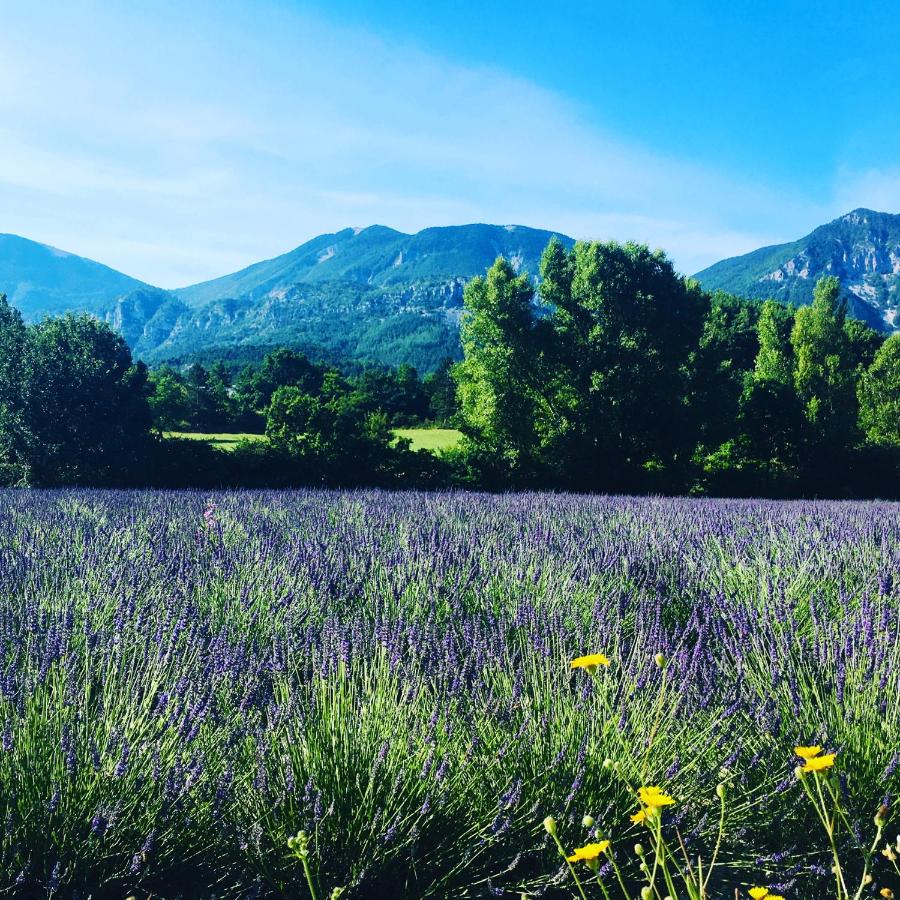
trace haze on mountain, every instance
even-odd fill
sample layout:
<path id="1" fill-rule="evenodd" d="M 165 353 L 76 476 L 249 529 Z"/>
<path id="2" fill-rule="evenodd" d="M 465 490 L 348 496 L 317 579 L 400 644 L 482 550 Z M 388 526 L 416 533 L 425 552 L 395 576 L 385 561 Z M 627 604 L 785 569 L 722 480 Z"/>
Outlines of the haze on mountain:
<path id="1" fill-rule="evenodd" d="M 322 359 L 390 364 L 411 363 L 424 372 L 435 368 L 444 357 L 459 355 L 458 327 L 465 283 L 503 254 L 518 271 L 537 277 L 541 253 L 554 233 L 525 227 L 476 224 L 426 229 L 410 235 L 379 225 L 321 235 L 289 252 L 216 279 L 172 291 L 161 290 L 94 262 L 12 235 L 0 236 L 0 287 L 30 320 L 66 311 L 87 312 L 108 321 L 123 334 L 137 356 L 152 364 L 218 358 L 252 361 L 278 345 L 294 346 Z M 900 216 L 858 208 L 792 243 L 763 248 L 713 265 L 695 275 L 706 288 L 761 299 L 770 297 L 798 305 L 810 303 L 815 282 L 824 274 L 838 275 L 852 315 L 886 332 L 894 330 L 900 301 Z M 570 247 L 572 238 L 559 236 Z"/>

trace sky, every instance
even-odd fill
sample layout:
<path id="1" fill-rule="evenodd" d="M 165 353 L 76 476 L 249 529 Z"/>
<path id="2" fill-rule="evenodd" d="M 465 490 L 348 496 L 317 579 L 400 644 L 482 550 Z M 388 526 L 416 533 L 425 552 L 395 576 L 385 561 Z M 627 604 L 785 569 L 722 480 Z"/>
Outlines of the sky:
<path id="1" fill-rule="evenodd" d="M 0 0 L 0 232 L 19 234 L 104 263 L 157 286 L 172 288 L 208 279 L 289 250 L 317 234 L 378 223 L 411 232 L 434 225 L 486 222 L 541 227 L 585 239 L 635 239 L 664 249 L 687 275 L 725 257 L 798 237 L 854 207 L 900 212 L 900 20 L 882 0 L 847 2 L 644 0 L 553 3 L 458 0 L 451 3 L 396 0 L 124 2 Z"/>

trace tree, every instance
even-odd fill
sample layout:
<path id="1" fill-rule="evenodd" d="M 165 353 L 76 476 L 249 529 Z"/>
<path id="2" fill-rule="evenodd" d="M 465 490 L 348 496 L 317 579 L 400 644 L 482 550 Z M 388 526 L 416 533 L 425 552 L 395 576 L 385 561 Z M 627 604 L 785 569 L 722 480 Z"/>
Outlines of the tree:
<path id="1" fill-rule="evenodd" d="M 467 284 L 464 294 L 465 311 L 461 324 L 461 336 L 464 358 L 455 369 L 463 429 L 469 440 L 486 449 L 520 477 L 527 477 L 533 469 L 538 442 L 538 420 L 542 413 L 534 382 L 541 367 L 541 348 L 536 336 L 532 305 L 534 290 L 526 276 L 517 276 L 508 261 L 499 257 L 484 277 L 477 277 Z"/>
<path id="2" fill-rule="evenodd" d="M 650 466 L 677 467 L 686 462 L 694 442 L 686 410 L 691 360 L 699 342 L 709 301 L 697 283 L 680 277 L 664 254 L 637 243 L 579 243 L 568 253 L 556 240 L 547 247 L 542 263 L 541 297 L 551 309 L 547 322 L 553 334 L 548 352 L 553 361 L 548 406 L 556 415 L 548 456 L 556 460 L 584 486 L 617 487 Z"/>
<path id="3" fill-rule="evenodd" d="M 266 355 L 261 366 L 255 370 L 246 370 L 237 381 L 236 392 L 244 409 L 262 412 L 267 408 L 276 390 L 280 387 L 293 386 L 308 394 L 317 394 L 322 387 L 323 369 L 310 361 L 304 354 L 285 348 L 279 348 Z"/>
<path id="4" fill-rule="evenodd" d="M 791 336 L 794 358 L 793 382 L 808 424 L 809 456 L 814 465 L 820 465 L 820 457 L 839 455 L 857 440 L 858 409 L 855 386 L 855 375 L 850 343 L 845 327 L 846 305 L 840 296 L 840 282 L 835 276 L 821 278 L 816 286 L 812 305 L 797 310 Z"/>
<path id="5" fill-rule="evenodd" d="M 393 434 L 385 414 L 366 410 L 354 396 L 345 393 L 329 398 L 307 394 L 295 386 L 282 386 L 276 390 L 267 409 L 266 433 L 273 450 L 292 458 L 304 472 L 306 481 L 337 485 L 346 484 L 382 484 L 390 480 L 389 474 L 398 457 L 405 454 L 392 448 Z"/>
<path id="6" fill-rule="evenodd" d="M 759 349 L 758 324 L 762 307 L 756 303 L 717 290 L 712 296 L 703 324 L 698 346 L 690 361 L 688 384 L 689 429 L 695 434 L 699 443 L 698 450 L 701 456 L 735 436 L 740 400 L 747 375 L 754 370 Z"/>
<path id="7" fill-rule="evenodd" d="M 785 385 L 791 384 L 794 365 L 791 333 L 794 321 L 792 310 L 773 300 L 764 301 L 761 309 L 757 328 L 758 350 L 754 365 L 753 378 L 756 383 L 769 382 Z"/>
<path id="8" fill-rule="evenodd" d="M 23 431 L 17 435 L 12 455 L 27 467 L 31 484 L 107 484 L 126 483 L 139 466 L 147 449 L 152 418 L 147 399 L 147 369 L 140 363 L 134 366 L 126 342 L 105 324 L 85 315 L 48 319 L 28 329 L 26 351 L 22 367 Z"/>
<path id="9" fill-rule="evenodd" d="M 872 363 L 862 376 L 858 386 L 858 393 L 860 412 L 860 424 L 868 441 L 874 444 L 900 446 L 900 334 L 894 334 L 884 342 L 876 354 Z"/>
<path id="10" fill-rule="evenodd" d="M 172 369 L 165 368 L 150 374 L 149 383 L 151 391 L 148 400 L 155 424 L 160 433 L 167 431 L 177 431 L 184 428 L 190 415 L 189 392 L 183 380 Z"/>
<path id="11" fill-rule="evenodd" d="M 5 295 L 0 293 L 0 463 L 15 465 L 21 461 L 16 457 L 25 440 L 25 424 L 23 403 L 22 364 L 26 356 L 27 332 L 20 313 L 8 303 Z"/>
<path id="12" fill-rule="evenodd" d="M 428 412 L 431 419 L 435 422 L 442 425 L 448 425 L 452 424 L 458 410 L 456 383 L 452 374 L 454 363 L 453 358 L 445 357 L 435 371 L 426 375 L 423 381 L 423 386 L 428 398 Z"/>

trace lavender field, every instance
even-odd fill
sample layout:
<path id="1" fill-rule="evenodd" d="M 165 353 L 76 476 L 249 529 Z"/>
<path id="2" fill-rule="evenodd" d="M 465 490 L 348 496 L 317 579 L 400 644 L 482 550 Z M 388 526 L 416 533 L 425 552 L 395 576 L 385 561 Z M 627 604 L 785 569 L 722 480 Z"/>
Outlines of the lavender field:
<path id="1" fill-rule="evenodd" d="M 833 752 L 848 823 L 837 838 L 843 852 L 872 840 L 872 816 L 900 788 L 900 507 L 887 504 L 626 499 L 540 494 L 499 496 L 370 492 L 174 493 L 71 491 L 0 493 L 0 730 L 0 891 L 22 897 L 307 897 L 310 887 L 286 840 L 303 828 L 310 837 L 310 865 L 320 900 L 341 886 L 345 898 L 574 896 L 577 887 L 541 822 L 551 814 L 567 847 L 590 839 L 581 817 L 593 815 L 626 870 L 644 826 L 631 822 L 636 800 L 615 773 L 640 759 L 647 780 L 675 797 L 664 826 L 692 852 L 710 854 L 721 810 L 716 785 L 727 789 L 722 847 L 709 896 L 732 897 L 759 883 L 788 898 L 834 896 L 829 844 L 795 774 L 794 745 L 820 744 Z M 604 652 L 611 664 L 594 675 L 570 668 L 571 658 Z M 889 861 L 876 854 L 872 887 L 893 886 Z"/>

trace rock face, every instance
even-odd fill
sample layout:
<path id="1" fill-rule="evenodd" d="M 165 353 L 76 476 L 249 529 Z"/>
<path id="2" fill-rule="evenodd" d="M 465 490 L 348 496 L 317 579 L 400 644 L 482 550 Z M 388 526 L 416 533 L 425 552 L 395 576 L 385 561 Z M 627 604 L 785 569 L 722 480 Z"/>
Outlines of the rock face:
<path id="1" fill-rule="evenodd" d="M 754 298 L 771 298 L 800 305 L 810 303 L 816 280 L 825 275 L 835 275 L 840 279 L 850 314 L 885 332 L 895 331 L 900 324 L 900 216 L 866 209 L 857 209 L 815 230 L 804 238 L 791 243 L 762 248 L 745 255 L 721 261 L 694 276 L 709 290 L 719 289 Z"/>

